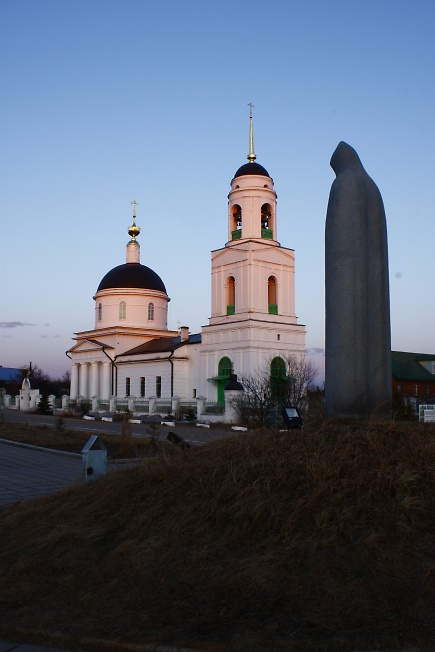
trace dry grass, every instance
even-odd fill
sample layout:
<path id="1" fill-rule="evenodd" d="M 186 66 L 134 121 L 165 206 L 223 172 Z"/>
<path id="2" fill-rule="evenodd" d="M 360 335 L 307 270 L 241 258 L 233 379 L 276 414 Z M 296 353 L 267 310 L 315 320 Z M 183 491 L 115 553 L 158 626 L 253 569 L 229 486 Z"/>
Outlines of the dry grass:
<path id="1" fill-rule="evenodd" d="M 181 644 L 197 649 L 230 651 L 395 649 L 413 646 L 420 650 L 432 650 L 430 625 L 433 605 L 431 592 L 433 499 L 434 493 L 432 455 L 435 427 L 430 424 L 365 423 L 337 424 L 327 422 L 292 433 L 267 433 L 240 435 L 204 447 L 163 455 L 144 466 L 110 475 L 94 484 L 71 490 L 1 512 L 0 557 L 0 632 L 10 636 L 22 631 L 56 632 L 71 644 L 86 637 L 141 643 Z"/>
<path id="2" fill-rule="evenodd" d="M 0 422 L 0 438 L 57 450 L 75 453 L 80 453 L 90 436 L 89 431 L 72 430 L 64 429 L 58 430 L 52 427 L 29 424 L 22 424 L 10 422 Z M 125 428 L 124 424 L 120 424 L 120 435 L 99 433 L 100 438 L 108 449 L 109 458 L 114 459 L 154 456 L 160 450 L 165 449 L 171 451 L 172 445 L 166 442 L 147 438 L 141 439 L 133 436 Z"/>

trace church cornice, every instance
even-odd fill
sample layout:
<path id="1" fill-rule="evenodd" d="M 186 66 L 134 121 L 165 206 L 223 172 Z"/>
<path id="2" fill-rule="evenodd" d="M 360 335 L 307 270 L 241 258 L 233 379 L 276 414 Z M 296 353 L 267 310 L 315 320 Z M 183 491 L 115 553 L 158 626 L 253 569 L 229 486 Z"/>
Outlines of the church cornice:
<path id="1" fill-rule="evenodd" d="M 161 291 L 149 289 L 141 288 L 109 288 L 107 289 L 99 290 L 93 297 L 94 301 L 98 298 L 114 296 L 136 296 L 158 298 L 162 298 L 170 302 L 170 300 L 167 294 Z"/>
<path id="2" fill-rule="evenodd" d="M 150 338 L 159 337 L 170 337 L 178 335 L 178 331 L 170 331 L 166 330 L 123 326 L 108 326 L 110 327 L 86 331 L 78 332 L 74 334 L 74 339 L 78 340 L 91 339 L 98 339 L 102 337 L 113 336 L 138 336 Z"/>

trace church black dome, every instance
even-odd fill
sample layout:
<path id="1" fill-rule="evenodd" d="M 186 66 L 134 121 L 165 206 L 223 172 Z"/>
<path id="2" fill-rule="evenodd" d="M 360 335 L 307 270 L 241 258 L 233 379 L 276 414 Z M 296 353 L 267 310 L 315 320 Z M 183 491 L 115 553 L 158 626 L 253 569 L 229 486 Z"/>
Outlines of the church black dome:
<path id="1" fill-rule="evenodd" d="M 165 285 L 161 279 L 153 270 L 148 267 L 138 263 L 127 263 L 118 266 L 109 271 L 102 279 L 98 287 L 97 292 L 101 290 L 120 288 L 137 288 L 155 290 L 166 293 Z"/>
<path id="2" fill-rule="evenodd" d="M 255 175 L 271 177 L 267 171 L 264 167 L 259 164 L 255 162 L 248 162 L 240 167 L 235 174 L 234 177 L 235 178 L 246 175 Z"/>

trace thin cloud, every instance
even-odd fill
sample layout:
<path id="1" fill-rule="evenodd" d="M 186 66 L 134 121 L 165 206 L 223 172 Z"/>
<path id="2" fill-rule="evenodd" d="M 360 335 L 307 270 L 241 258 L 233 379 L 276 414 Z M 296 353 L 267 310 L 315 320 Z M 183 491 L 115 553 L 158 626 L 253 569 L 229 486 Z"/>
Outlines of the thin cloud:
<path id="1" fill-rule="evenodd" d="M 9 322 L 0 322 L 0 328 L 6 328 L 10 329 L 19 327 L 30 326 L 36 326 L 36 324 L 17 321 L 13 321 Z"/>
<path id="2" fill-rule="evenodd" d="M 309 354 L 324 354 L 325 352 L 324 348 L 314 347 L 306 350 L 306 353 Z"/>

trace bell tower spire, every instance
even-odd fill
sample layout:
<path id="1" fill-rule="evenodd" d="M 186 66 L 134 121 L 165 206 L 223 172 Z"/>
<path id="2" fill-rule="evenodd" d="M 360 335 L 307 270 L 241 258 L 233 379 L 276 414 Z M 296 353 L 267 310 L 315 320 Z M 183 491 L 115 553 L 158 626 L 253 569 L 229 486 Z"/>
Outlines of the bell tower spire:
<path id="1" fill-rule="evenodd" d="M 140 232 L 140 228 L 136 224 L 136 207 L 138 203 L 135 199 L 131 202 L 133 205 L 133 223 L 128 229 L 128 233 L 131 237 L 131 240 L 127 243 L 126 262 L 129 263 L 140 263 L 140 245 L 136 239 Z"/>
<path id="2" fill-rule="evenodd" d="M 248 105 L 250 108 L 250 124 L 249 145 L 249 153 L 247 158 L 250 163 L 254 162 L 256 158 L 254 151 L 253 125 L 253 122 L 252 109 L 254 106 L 251 101 Z"/>

